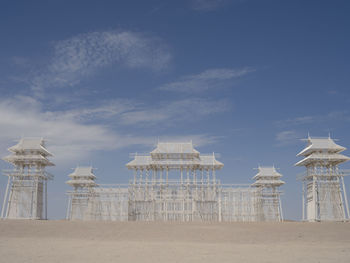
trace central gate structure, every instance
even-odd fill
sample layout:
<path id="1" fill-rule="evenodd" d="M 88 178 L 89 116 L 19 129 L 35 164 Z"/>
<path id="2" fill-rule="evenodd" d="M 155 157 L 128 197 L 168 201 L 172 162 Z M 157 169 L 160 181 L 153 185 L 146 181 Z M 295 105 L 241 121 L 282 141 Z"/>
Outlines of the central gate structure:
<path id="1" fill-rule="evenodd" d="M 129 220 L 136 221 L 140 220 L 145 221 L 155 221 L 159 220 L 168 221 L 221 221 L 218 203 L 219 189 L 219 182 L 216 178 L 216 171 L 222 168 L 223 164 L 216 160 L 214 153 L 210 155 L 203 155 L 193 148 L 192 142 L 188 143 L 158 143 L 157 147 L 148 155 L 135 155 L 133 160 L 126 165 L 130 169 L 134 170 L 134 178 L 129 184 Z"/>

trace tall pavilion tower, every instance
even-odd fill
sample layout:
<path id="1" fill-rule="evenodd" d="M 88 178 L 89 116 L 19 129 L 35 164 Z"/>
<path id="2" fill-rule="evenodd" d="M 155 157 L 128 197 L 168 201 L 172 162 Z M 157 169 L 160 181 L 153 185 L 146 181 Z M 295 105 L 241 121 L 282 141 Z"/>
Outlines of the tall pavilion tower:
<path id="1" fill-rule="evenodd" d="M 337 144 L 330 137 L 326 138 L 311 138 L 310 136 L 306 139 L 307 143 L 306 148 L 296 155 L 305 157 L 294 165 L 299 166 L 306 166 L 306 172 L 301 175 L 299 179 L 301 179 L 303 184 L 303 202 L 302 219 L 308 221 L 342 221 L 349 218 L 349 210 L 343 176 L 348 175 L 337 166 L 349 160 L 350 158 L 340 153 L 347 149 Z"/>
<path id="2" fill-rule="evenodd" d="M 5 194 L 1 215 L 2 218 L 25 219 L 47 219 L 47 181 L 54 178 L 53 176 L 45 171 L 45 167 L 55 165 L 47 158 L 53 155 L 45 148 L 45 142 L 43 138 L 22 138 L 16 145 L 11 147 L 8 149 L 12 154 L 4 158 L 4 160 L 10 163 L 15 167 L 11 170 L 5 170 L 3 175 L 8 176 L 8 181 Z"/>
<path id="3" fill-rule="evenodd" d="M 281 203 L 280 196 L 281 193 L 278 188 L 286 183 L 279 179 L 283 176 L 277 172 L 274 166 L 268 167 L 264 167 L 258 166 L 258 173 L 252 178 L 256 181 L 251 185 L 259 190 L 258 191 L 257 213 L 258 211 L 257 220 L 260 221 L 283 221 L 283 216 Z"/>
<path id="4" fill-rule="evenodd" d="M 71 179 L 66 182 L 66 183 L 74 188 L 74 190 L 68 192 L 68 203 L 66 219 L 71 220 L 84 220 L 86 216 L 88 205 L 89 199 L 95 196 L 92 189 L 97 186 L 95 181 L 96 177 L 93 172 L 93 167 L 76 167 L 73 173 L 72 172 L 69 176 Z"/>

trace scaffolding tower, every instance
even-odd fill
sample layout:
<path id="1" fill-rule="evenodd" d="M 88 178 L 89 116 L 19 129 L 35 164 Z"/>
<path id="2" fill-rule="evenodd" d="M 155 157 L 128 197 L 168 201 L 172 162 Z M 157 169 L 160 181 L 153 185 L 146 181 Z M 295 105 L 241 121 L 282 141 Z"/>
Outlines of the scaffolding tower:
<path id="1" fill-rule="evenodd" d="M 307 171 L 297 177 L 302 181 L 303 191 L 302 200 L 303 204 L 302 211 L 302 219 L 306 221 L 343 221 L 349 219 L 349 209 L 344 181 L 344 176 L 349 174 L 347 171 L 338 169 L 338 165 L 349 160 L 350 158 L 340 153 L 347 149 L 337 144 L 330 137 L 326 138 L 312 138 L 308 135 L 306 148 L 296 155 L 305 157 L 294 165 L 299 166 L 305 166 Z"/>
<path id="2" fill-rule="evenodd" d="M 8 149 L 12 154 L 4 158 L 4 160 L 10 163 L 15 167 L 11 170 L 4 170 L 4 175 L 9 177 L 5 193 L 1 214 L 1 218 L 22 219 L 47 219 L 47 181 L 53 179 L 52 175 L 45 171 L 45 167 L 55 165 L 47 158 L 53 155 L 45 148 L 45 142 L 43 138 L 22 138 L 16 145 L 11 147 Z"/>
<path id="3" fill-rule="evenodd" d="M 251 185 L 257 189 L 257 221 L 283 221 L 283 216 L 281 200 L 280 198 L 281 192 L 278 188 L 286 183 L 279 179 L 283 176 L 275 170 L 277 169 L 273 166 L 269 167 L 258 166 L 258 173 L 252 178 L 256 181 Z"/>
<path id="4" fill-rule="evenodd" d="M 95 182 L 96 177 L 93 172 L 93 167 L 76 167 L 73 173 L 68 176 L 72 178 L 65 183 L 75 188 L 73 190 L 68 192 L 68 203 L 67 214 L 66 218 L 70 220 L 80 220 L 84 219 L 86 211 L 88 207 L 89 198 L 94 195 L 92 189 L 97 185 Z"/>

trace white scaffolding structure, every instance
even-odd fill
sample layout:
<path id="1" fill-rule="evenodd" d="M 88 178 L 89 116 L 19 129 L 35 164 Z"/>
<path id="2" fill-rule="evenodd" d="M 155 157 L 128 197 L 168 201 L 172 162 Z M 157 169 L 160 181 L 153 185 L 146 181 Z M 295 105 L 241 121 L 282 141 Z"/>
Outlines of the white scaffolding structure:
<path id="1" fill-rule="evenodd" d="M 215 154 L 204 155 L 195 150 L 192 143 L 158 143 L 154 150 L 148 154 L 133 154 L 134 159 L 127 164 L 127 168 L 134 171 L 134 175 L 128 185 L 96 185 L 92 167 L 79 167 L 70 175 L 71 179 L 67 183 L 75 189 L 68 192 L 69 198 L 67 213 L 67 220 L 104 220 L 127 221 L 166 221 L 189 222 L 193 221 L 234 222 L 279 221 L 283 219 L 280 204 L 280 193 L 276 188 L 284 183 L 278 179 L 282 176 L 273 169 L 268 175 L 262 171 L 255 177 L 257 181 L 253 184 L 221 184 L 216 177 L 216 171 L 222 168 L 223 164 L 216 160 Z"/>
<path id="2" fill-rule="evenodd" d="M 268 167 L 264 167 L 258 166 L 258 173 L 252 178 L 256 181 L 251 185 L 257 189 L 257 194 L 258 198 L 257 203 L 257 221 L 283 221 L 283 217 L 282 206 L 280 196 L 282 192 L 278 190 L 279 187 L 286 183 L 279 179 L 283 176 L 275 170 L 277 169 L 273 166 Z"/>
<path id="3" fill-rule="evenodd" d="M 128 199 L 128 190 L 126 185 L 99 185 L 95 183 L 96 176 L 94 175 L 92 167 L 77 167 L 72 174 L 68 175 L 71 179 L 66 183 L 74 188 L 73 191 L 68 191 L 68 202 L 66 220 L 98 220 L 121 221 L 126 221 L 128 215 L 127 211 Z"/>
<path id="4" fill-rule="evenodd" d="M 52 155 L 45 147 L 45 142 L 43 138 L 22 138 L 16 145 L 8 149 L 12 154 L 3 159 L 14 166 L 13 170 L 5 170 L 3 175 L 8 176 L 8 181 L 5 193 L 1 214 L 1 218 L 22 219 L 47 219 L 47 181 L 53 179 L 52 175 L 45 171 L 46 166 L 53 166 L 54 164 L 47 159 Z"/>
<path id="5" fill-rule="evenodd" d="M 215 159 L 215 153 L 208 155 L 201 155 L 198 151 L 194 149 L 192 142 L 186 143 L 167 143 L 159 142 L 155 150 L 146 155 L 135 155 L 133 160 L 126 165 L 128 169 L 134 170 L 134 178 L 129 184 L 129 195 L 128 220 L 135 221 L 221 221 L 221 216 L 218 203 L 219 193 L 219 182 L 216 178 L 216 171 L 222 168 L 223 164 Z"/>
<path id="6" fill-rule="evenodd" d="M 221 221 L 226 222 L 254 222 L 259 221 L 258 212 L 259 211 L 260 193 L 257 188 L 253 187 L 248 184 L 222 184 L 220 189 L 220 193 L 219 204 L 221 215 Z"/>
<path id="7" fill-rule="evenodd" d="M 295 164 L 297 166 L 306 166 L 306 172 L 297 177 L 302 181 L 303 189 L 303 194 L 302 199 L 303 203 L 302 212 L 302 219 L 306 221 L 343 221 L 349 219 L 349 209 L 344 181 L 344 175 L 350 175 L 348 171 L 338 169 L 338 165 L 350 160 L 350 158 L 340 153 L 347 149 L 337 144 L 330 137 L 326 138 L 311 138 L 310 136 L 306 139 L 307 143 L 306 148 L 301 151 L 297 156 L 302 156 L 305 158 Z"/>

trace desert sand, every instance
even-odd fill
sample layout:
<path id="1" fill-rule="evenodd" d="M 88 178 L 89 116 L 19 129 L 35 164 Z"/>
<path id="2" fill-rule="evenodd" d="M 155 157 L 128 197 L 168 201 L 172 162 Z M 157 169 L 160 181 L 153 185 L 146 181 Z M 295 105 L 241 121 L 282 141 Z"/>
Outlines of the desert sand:
<path id="1" fill-rule="evenodd" d="M 295 222 L 273 223 L 170 223 L 148 222 L 80 222 L 58 221 L 2 220 L 0 224 L 0 262 L 125 262 L 272 262 L 350 262 L 350 223 L 309 223 Z"/>

